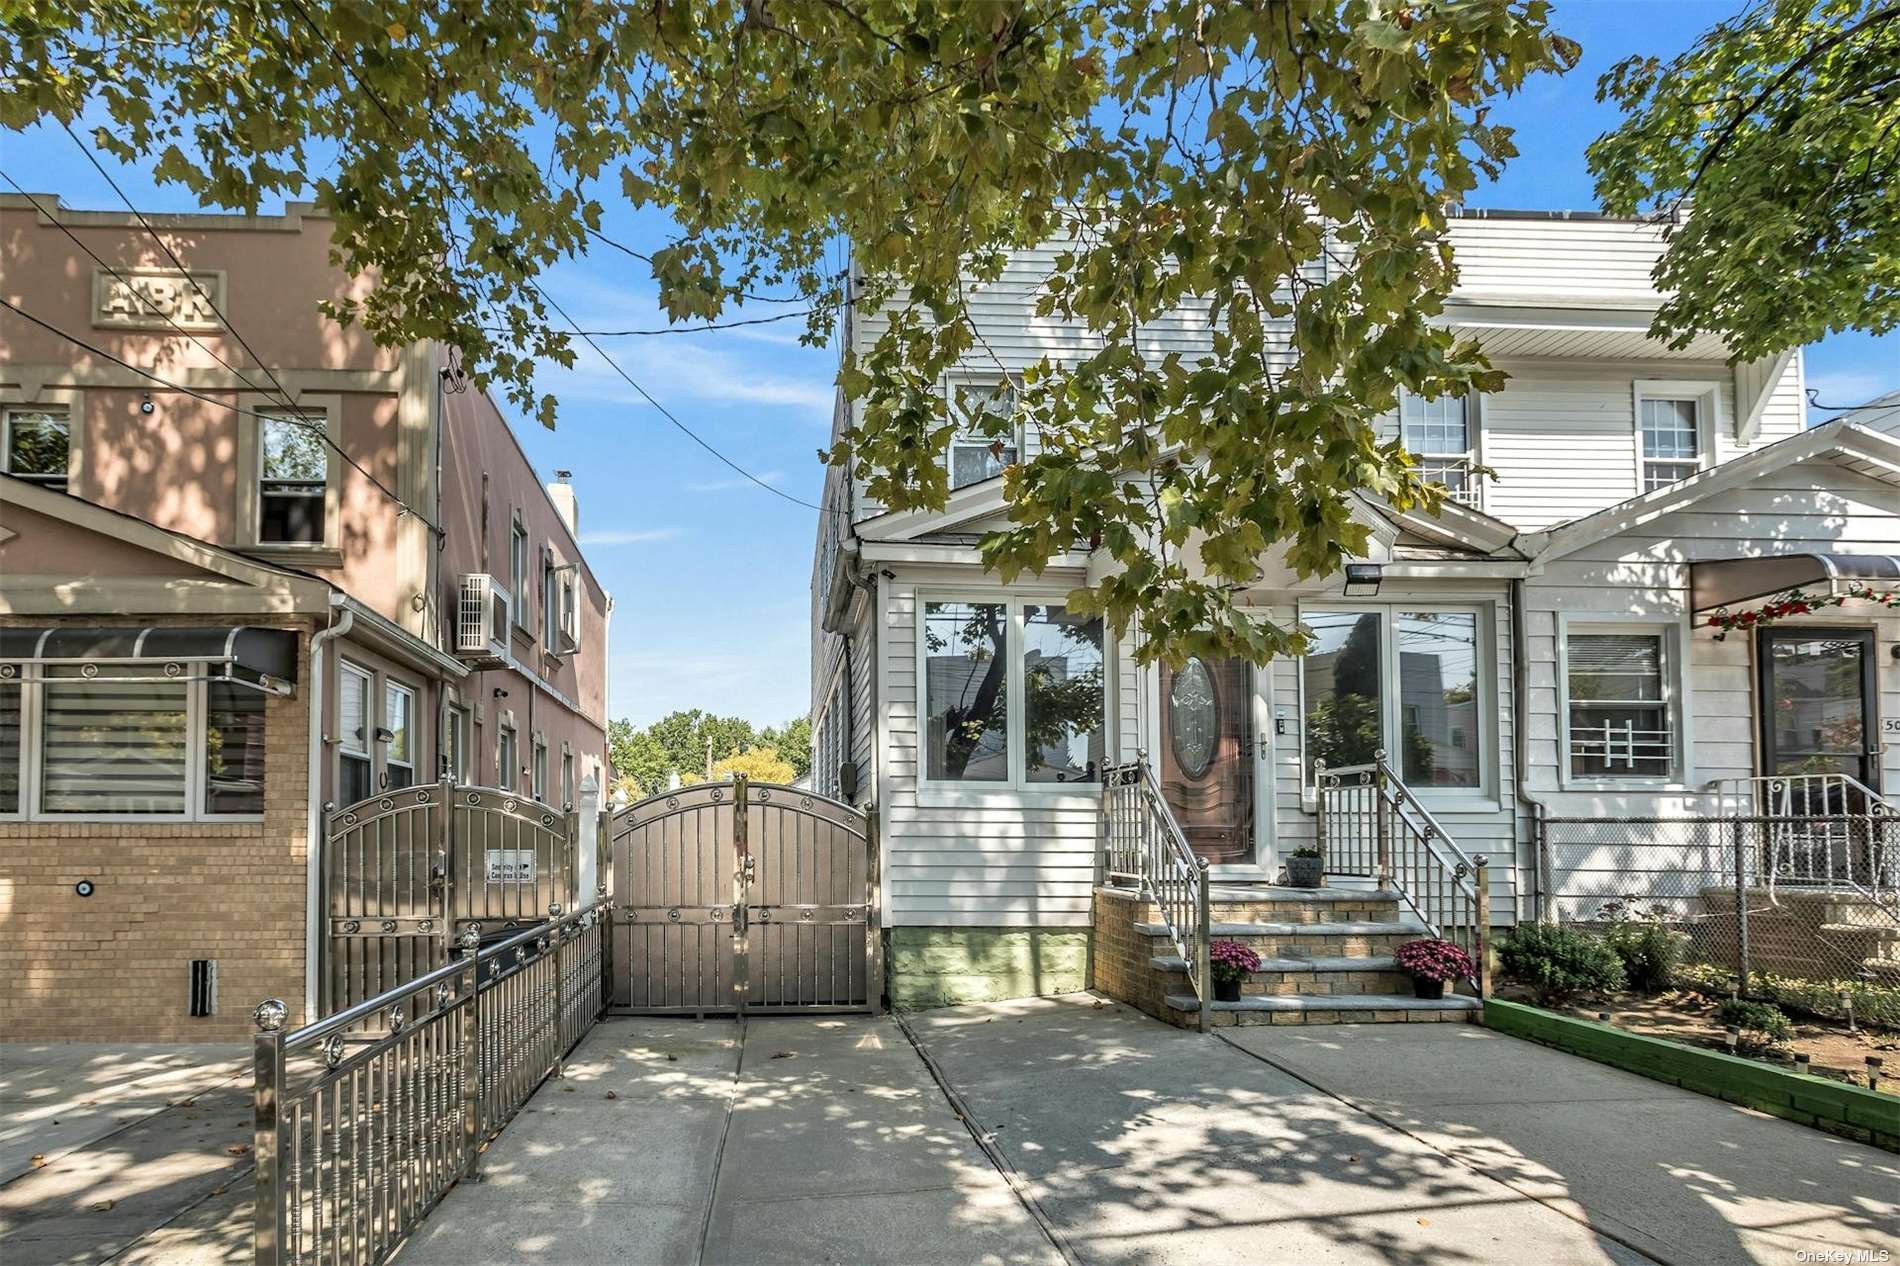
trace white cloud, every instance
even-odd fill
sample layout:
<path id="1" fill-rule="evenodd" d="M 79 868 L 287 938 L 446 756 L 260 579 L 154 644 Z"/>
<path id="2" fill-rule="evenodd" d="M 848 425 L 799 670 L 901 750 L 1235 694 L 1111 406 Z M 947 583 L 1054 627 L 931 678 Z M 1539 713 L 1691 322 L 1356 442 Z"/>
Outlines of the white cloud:
<path id="1" fill-rule="evenodd" d="M 583 532 L 578 539 L 581 546 L 620 546 L 665 541 L 677 538 L 681 534 L 678 528 L 663 528 L 642 530 L 614 530 Z"/>
<path id="2" fill-rule="evenodd" d="M 756 487 L 754 481 L 734 476 L 733 478 L 685 484 L 685 490 L 694 493 L 710 493 Z M 775 485 L 781 482 L 786 475 L 780 470 L 772 470 L 759 473 L 756 478 L 759 483 Z"/>

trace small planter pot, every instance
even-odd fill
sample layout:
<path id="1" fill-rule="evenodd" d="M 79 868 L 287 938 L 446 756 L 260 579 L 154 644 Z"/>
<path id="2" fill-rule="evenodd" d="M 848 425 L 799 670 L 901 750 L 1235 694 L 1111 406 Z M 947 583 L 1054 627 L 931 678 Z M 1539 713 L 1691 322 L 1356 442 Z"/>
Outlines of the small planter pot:
<path id="1" fill-rule="evenodd" d="M 1297 888 L 1315 889 L 1323 886 L 1323 859 L 1315 857 L 1288 857 L 1285 862 L 1289 886 Z"/>
<path id="2" fill-rule="evenodd" d="M 1445 988 L 1446 982 L 1439 980 L 1433 980 L 1414 976 L 1413 981 L 1416 998 L 1434 1000 L 1442 999 L 1445 995 Z"/>
<path id="3" fill-rule="evenodd" d="M 1240 1000 L 1242 992 L 1242 981 L 1238 979 L 1221 979 L 1217 978 L 1214 982 L 1214 1000 L 1225 1002 L 1236 1002 Z"/>

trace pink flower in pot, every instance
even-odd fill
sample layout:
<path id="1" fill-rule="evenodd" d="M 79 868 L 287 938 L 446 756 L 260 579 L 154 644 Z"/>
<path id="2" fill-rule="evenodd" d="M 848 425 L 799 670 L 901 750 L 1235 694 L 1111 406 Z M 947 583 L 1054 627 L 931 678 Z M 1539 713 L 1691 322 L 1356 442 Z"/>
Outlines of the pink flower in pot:
<path id="1" fill-rule="evenodd" d="M 1260 970 L 1261 960 L 1256 952 L 1241 942 L 1230 940 L 1217 940 L 1210 945 L 1210 960 L 1216 1001 L 1238 1001 L 1245 981 L 1251 974 Z"/>
<path id="2" fill-rule="evenodd" d="M 1429 999 L 1443 998 L 1446 983 L 1476 975 L 1476 964 L 1470 954 L 1451 942 L 1435 938 L 1423 938 L 1405 943 L 1396 949 L 1394 957 L 1397 968 L 1412 978 L 1416 996 Z"/>

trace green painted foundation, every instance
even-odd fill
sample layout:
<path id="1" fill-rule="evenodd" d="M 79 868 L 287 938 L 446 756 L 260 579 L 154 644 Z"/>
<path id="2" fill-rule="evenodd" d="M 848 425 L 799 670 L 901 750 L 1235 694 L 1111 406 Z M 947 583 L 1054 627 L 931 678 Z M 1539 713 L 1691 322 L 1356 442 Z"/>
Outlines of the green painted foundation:
<path id="1" fill-rule="evenodd" d="M 1077 992 L 1086 986 L 1090 934 L 1085 929 L 1067 930 L 997 928 L 898 927 L 889 930 L 886 952 L 890 1004 L 896 1010 L 915 1010 L 960 1004 Z"/>
<path id="2" fill-rule="evenodd" d="M 1485 1002 L 1484 1023 L 1492 1029 L 1790 1120 L 1860 1139 L 1891 1151 L 1900 1152 L 1900 1096 L 1782 1069 L 1757 1061 L 1624 1031 L 1609 1025 L 1555 1014 L 1532 1006 L 1490 999 Z"/>

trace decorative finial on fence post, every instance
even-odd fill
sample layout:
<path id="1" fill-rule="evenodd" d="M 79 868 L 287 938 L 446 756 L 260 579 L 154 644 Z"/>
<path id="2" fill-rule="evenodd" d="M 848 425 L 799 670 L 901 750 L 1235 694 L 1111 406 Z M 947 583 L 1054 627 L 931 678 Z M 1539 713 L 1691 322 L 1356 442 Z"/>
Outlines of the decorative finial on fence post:
<path id="1" fill-rule="evenodd" d="M 259 1032 L 275 1032 L 282 1029 L 288 1018 L 288 1009 L 286 1003 L 279 999 L 272 998 L 259 1002 L 252 1011 L 252 1019 Z"/>

